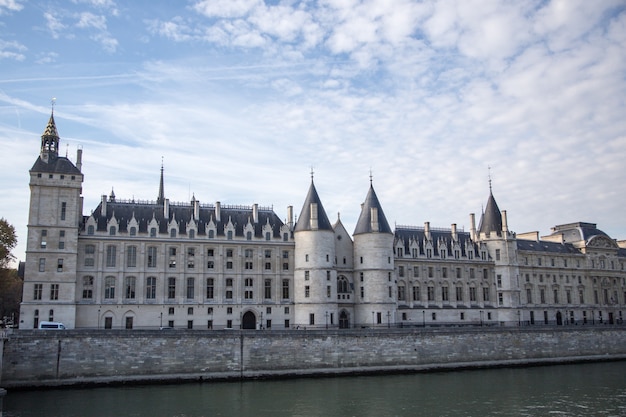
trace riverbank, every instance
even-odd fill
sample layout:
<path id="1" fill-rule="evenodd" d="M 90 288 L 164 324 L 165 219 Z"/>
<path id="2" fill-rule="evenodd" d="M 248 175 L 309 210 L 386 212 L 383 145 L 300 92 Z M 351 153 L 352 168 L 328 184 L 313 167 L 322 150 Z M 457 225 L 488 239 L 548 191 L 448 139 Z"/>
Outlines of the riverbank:
<path id="1" fill-rule="evenodd" d="M 86 330 L 52 331 L 21 330 L 13 333 L 4 342 L 1 387 L 19 389 L 48 387 L 188 381 L 223 380 L 388 373 L 419 372 L 476 368 L 531 365 L 626 359 L 626 327 L 576 327 L 519 328 L 335 330 L 295 331 L 222 331 L 172 330 L 164 331 Z"/>

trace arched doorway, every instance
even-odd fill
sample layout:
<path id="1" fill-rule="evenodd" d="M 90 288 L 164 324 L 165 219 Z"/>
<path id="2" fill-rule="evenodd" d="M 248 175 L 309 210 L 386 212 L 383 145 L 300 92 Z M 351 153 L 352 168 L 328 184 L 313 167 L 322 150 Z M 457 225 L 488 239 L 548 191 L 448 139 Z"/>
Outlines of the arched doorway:
<path id="1" fill-rule="evenodd" d="M 251 311 L 247 311 L 249 312 L 244 313 L 242 320 L 242 328 L 245 329 L 256 329 L 256 318 L 255 314 Z"/>
<path id="2" fill-rule="evenodd" d="M 563 324 L 562 321 L 562 316 L 561 312 L 557 312 L 556 317 L 556 319 L 557 325 L 561 325 Z"/>
<path id="3" fill-rule="evenodd" d="M 348 315 L 346 311 L 344 310 L 342 310 L 339 317 L 339 328 L 342 329 L 346 329 L 350 328 L 350 324 Z"/>

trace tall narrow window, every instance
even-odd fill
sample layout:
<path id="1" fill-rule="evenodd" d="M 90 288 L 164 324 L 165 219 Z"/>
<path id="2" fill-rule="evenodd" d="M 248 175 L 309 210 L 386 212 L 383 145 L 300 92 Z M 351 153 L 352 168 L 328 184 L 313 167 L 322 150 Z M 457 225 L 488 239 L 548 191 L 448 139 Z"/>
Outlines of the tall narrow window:
<path id="1" fill-rule="evenodd" d="M 61 205 L 61 211 L 60 220 L 65 220 L 66 218 L 66 206 L 67 206 L 66 202 L 62 202 Z"/>
<path id="2" fill-rule="evenodd" d="M 137 257 L 137 247 L 135 246 L 128 246 L 127 249 L 127 267 L 136 267 Z"/>
<path id="3" fill-rule="evenodd" d="M 174 277 L 169 277 L 168 280 L 168 299 L 173 299 L 175 298 L 176 290 L 176 278 Z"/>
<path id="4" fill-rule="evenodd" d="M 207 278 L 206 294 L 206 298 L 209 299 L 213 299 L 214 297 L 214 279 L 212 278 Z"/>
<path id="5" fill-rule="evenodd" d="M 39 272 L 45 272 L 45 258 L 39 258 Z"/>
<path id="6" fill-rule="evenodd" d="M 146 299 L 155 299 L 156 297 L 156 277 L 148 277 L 146 281 Z"/>
<path id="7" fill-rule="evenodd" d="M 272 287 L 272 283 L 271 279 L 266 279 L 264 282 L 264 298 L 267 299 L 271 299 L 272 297 L 272 290 L 271 292 Z"/>
<path id="8" fill-rule="evenodd" d="M 135 277 L 131 276 L 125 278 L 125 298 L 128 299 L 135 299 L 136 279 Z"/>
<path id="9" fill-rule="evenodd" d="M 192 277 L 188 277 L 187 280 L 187 291 L 186 295 L 187 295 L 186 299 L 190 300 L 195 298 L 195 290 L 194 292 L 195 286 L 195 279 Z"/>
<path id="10" fill-rule="evenodd" d="M 153 268 L 157 266 L 157 248 L 153 246 L 149 246 L 151 247 L 148 247 L 147 260 L 147 266 Z"/>
<path id="11" fill-rule="evenodd" d="M 108 245 L 106 248 L 106 266 L 109 267 L 115 267 L 116 265 L 116 247 L 112 245 Z"/>
<path id="12" fill-rule="evenodd" d="M 289 299 L 290 297 L 290 291 L 289 287 L 290 287 L 288 279 L 284 279 L 282 282 L 282 298 L 285 299 Z"/>
<path id="13" fill-rule="evenodd" d="M 105 279 L 105 291 L 104 298 L 107 299 L 114 299 L 115 297 L 115 277 L 111 276 L 107 276 Z"/>
<path id="14" fill-rule="evenodd" d="M 34 294 L 33 299 L 36 300 L 40 300 L 42 299 L 43 285 L 44 284 L 34 284 Z"/>

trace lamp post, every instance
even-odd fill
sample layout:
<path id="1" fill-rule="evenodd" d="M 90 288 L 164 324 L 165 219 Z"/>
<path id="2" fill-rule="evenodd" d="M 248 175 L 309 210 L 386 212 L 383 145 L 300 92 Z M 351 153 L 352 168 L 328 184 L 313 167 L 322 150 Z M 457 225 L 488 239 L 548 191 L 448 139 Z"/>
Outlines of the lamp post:
<path id="1" fill-rule="evenodd" d="M 484 311 L 480 310 L 480 325 L 482 328 L 483 324 L 483 312 Z"/>
<path id="2" fill-rule="evenodd" d="M 100 311 L 101 311 L 99 307 L 98 311 L 97 326 L 98 329 L 100 329 Z"/>
<path id="3" fill-rule="evenodd" d="M 373 310 L 372 312 L 372 327 L 376 326 L 375 325 L 375 321 L 374 318 L 375 314 Z"/>
<path id="4" fill-rule="evenodd" d="M 162 323 L 163 319 L 162 321 L 163 317 L 163 312 L 160 312 L 160 329 L 164 328 L 163 327 Z"/>
<path id="5" fill-rule="evenodd" d="M 390 328 L 390 316 L 391 314 L 388 310 L 387 314 L 388 324 L 388 328 Z"/>
<path id="6" fill-rule="evenodd" d="M 326 325 L 326 329 L 328 329 L 328 311 L 326 311 L 325 314 Z"/>
<path id="7" fill-rule="evenodd" d="M 519 310 L 517 311 L 518 319 L 518 327 L 521 327 L 521 311 Z"/>
<path id="8" fill-rule="evenodd" d="M 422 314 L 423 312 L 423 326 L 425 329 L 425 312 L 423 309 Z"/>

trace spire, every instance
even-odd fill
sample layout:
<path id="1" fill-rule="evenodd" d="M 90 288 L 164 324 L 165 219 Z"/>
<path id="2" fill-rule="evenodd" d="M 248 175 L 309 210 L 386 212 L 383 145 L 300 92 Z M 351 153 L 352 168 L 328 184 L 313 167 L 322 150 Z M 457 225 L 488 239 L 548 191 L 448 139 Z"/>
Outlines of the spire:
<path id="1" fill-rule="evenodd" d="M 310 187 L 301 212 L 294 230 L 295 232 L 307 230 L 333 230 L 332 226 L 329 220 L 318 195 L 312 178 Z M 311 175 L 313 178 L 313 172 L 311 169 Z"/>
<path id="2" fill-rule="evenodd" d="M 52 108 L 51 115 L 49 119 L 48 123 L 41 137 L 41 147 L 40 156 L 43 161 L 47 163 L 54 161 L 58 157 L 59 141 L 60 140 L 54 119 L 54 98 L 52 101 Z"/>
<path id="3" fill-rule="evenodd" d="M 163 159 L 162 157 L 162 162 L 160 176 L 160 180 L 159 191 L 157 199 L 157 204 L 161 204 L 163 203 L 165 199 L 164 194 L 164 172 Z"/>
<path id="4" fill-rule="evenodd" d="M 490 166 L 489 169 L 489 195 L 488 200 L 480 221 L 478 232 L 481 233 L 487 233 L 494 232 L 498 234 L 502 232 L 502 216 L 492 192 L 492 184 L 490 172 Z"/>
<path id="5" fill-rule="evenodd" d="M 365 233 L 371 233 L 375 232 L 380 233 L 392 233 L 391 229 L 385 216 L 372 184 L 372 177 L 370 172 L 370 187 L 364 203 L 363 202 L 361 212 L 353 235 Z"/>

